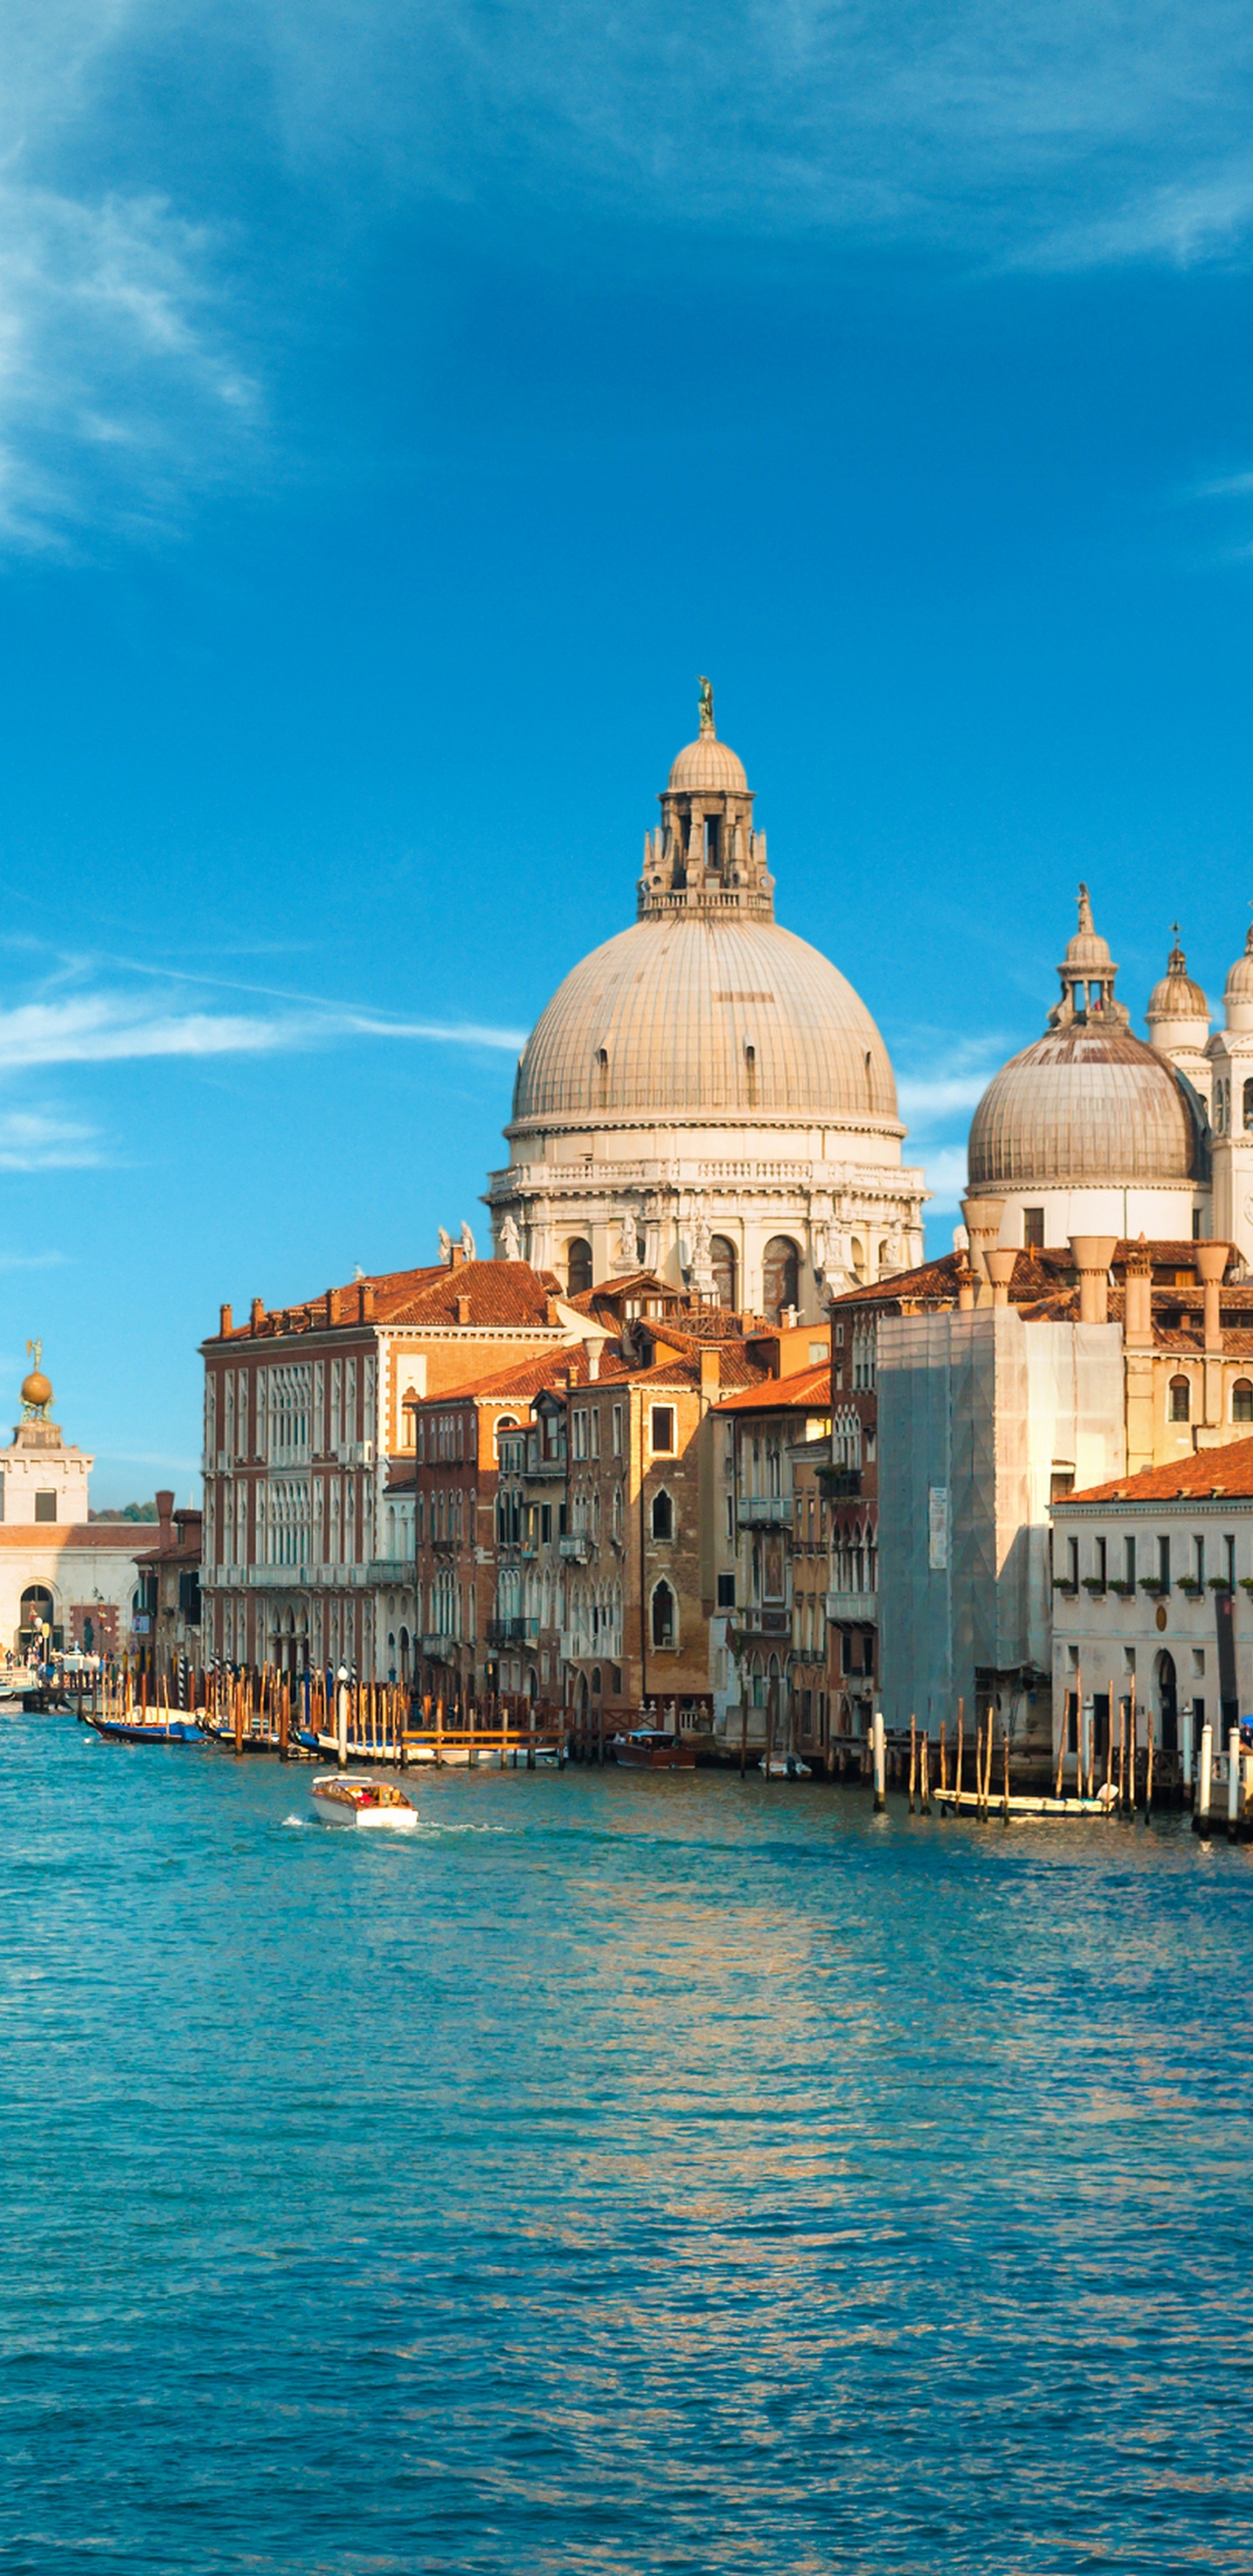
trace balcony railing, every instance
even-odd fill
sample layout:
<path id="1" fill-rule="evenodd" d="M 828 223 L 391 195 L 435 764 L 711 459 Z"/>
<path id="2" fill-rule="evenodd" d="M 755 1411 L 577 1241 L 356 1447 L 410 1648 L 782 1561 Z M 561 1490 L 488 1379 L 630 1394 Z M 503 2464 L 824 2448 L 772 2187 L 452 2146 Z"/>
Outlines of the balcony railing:
<path id="1" fill-rule="evenodd" d="M 580 1563 L 586 1563 L 590 1560 L 594 1543 L 591 1533 L 583 1531 L 562 1535 L 559 1541 L 559 1551 L 561 1558 Z"/>
<path id="2" fill-rule="evenodd" d="M 790 1527 L 793 1513 L 792 1503 L 789 1498 L 780 1495 L 743 1497 L 737 1503 L 737 1521 L 740 1528 L 762 1527 L 767 1528 Z"/>
<path id="3" fill-rule="evenodd" d="M 428 1661 L 449 1662 L 455 1658 L 461 1641 L 449 1635 L 439 1634 L 424 1634 L 421 1639 L 422 1656 Z"/>
<path id="4" fill-rule="evenodd" d="M 538 1635 L 539 1623 L 537 1618 L 521 1616 L 490 1620 L 486 1623 L 485 1638 L 488 1646 L 498 1647 L 533 1641 Z"/>
<path id="5" fill-rule="evenodd" d="M 415 1580 L 415 1564 L 413 1558 L 396 1557 L 372 1560 L 366 1569 L 369 1581 L 380 1584 L 407 1584 L 412 1586 Z"/>
<path id="6" fill-rule="evenodd" d="M 878 1595 L 875 1591 L 831 1589 L 826 1594 L 826 1618 L 834 1622 L 874 1623 L 878 1620 Z"/>

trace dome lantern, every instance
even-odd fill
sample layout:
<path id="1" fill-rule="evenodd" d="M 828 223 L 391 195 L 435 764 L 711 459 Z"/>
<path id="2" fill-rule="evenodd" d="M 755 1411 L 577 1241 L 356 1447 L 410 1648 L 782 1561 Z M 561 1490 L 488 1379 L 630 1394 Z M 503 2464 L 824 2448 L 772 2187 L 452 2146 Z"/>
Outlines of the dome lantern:
<path id="1" fill-rule="evenodd" d="M 1160 1052 L 1174 1054 L 1189 1047 L 1203 1051 L 1209 1034 L 1209 1005 L 1203 989 L 1187 974 L 1185 954 L 1180 944 L 1180 924 L 1172 924 L 1174 944 L 1169 953 L 1166 975 L 1153 987 L 1145 1015 L 1151 1042 Z"/>
<path id="2" fill-rule="evenodd" d="M 767 872 L 765 835 L 753 828 L 753 797 L 742 760 L 715 733 L 712 685 L 701 677 L 699 735 L 679 752 L 671 766 L 667 787 L 661 794 L 662 822 L 658 830 L 645 835 L 644 866 L 638 889 L 638 917 L 675 912 L 742 912 L 768 921 L 773 919 L 773 880 Z"/>

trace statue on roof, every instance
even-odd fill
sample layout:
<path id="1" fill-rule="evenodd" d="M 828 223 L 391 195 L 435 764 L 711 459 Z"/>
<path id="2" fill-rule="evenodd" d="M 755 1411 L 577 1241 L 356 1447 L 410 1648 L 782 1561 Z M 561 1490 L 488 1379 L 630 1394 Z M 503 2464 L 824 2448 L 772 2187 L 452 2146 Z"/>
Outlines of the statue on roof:
<path id="1" fill-rule="evenodd" d="M 713 736 L 715 732 L 713 693 L 712 684 L 706 676 L 701 675 L 699 679 L 699 731 L 701 737 Z"/>
<path id="2" fill-rule="evenodd" d="M 1094 926 L 1088 888 L 1081 880 L 1078 891 L 1078 928 L 1080 933 L 1094 934 Z"/>
<path id="3" fill-rule="evenodd" d="M 449 1266 L 451 1262 L 452 1246 L 452 1239 L 447 1230 L 441 1225 L 438 1229 L 438 1246 L 440 1262 L 445 1266 Z"/>
<path id="4" fill-rule="evenodd" d="M 511 1212 L 507 1212 L 501 1224 L 499 1236 L 500 1257 L 506 1261 L 517 1262 L 521 1256 L 521 1246 L 519 1228 Z"/>
<path id="5" fill-rule="evenodd" d="M 463 1221 L 460 1237 L 460 1246 L 465 1262 L 473 1262 L 477 1260 L 477 1253 L 474 1235 L 467 1221 Z"/>

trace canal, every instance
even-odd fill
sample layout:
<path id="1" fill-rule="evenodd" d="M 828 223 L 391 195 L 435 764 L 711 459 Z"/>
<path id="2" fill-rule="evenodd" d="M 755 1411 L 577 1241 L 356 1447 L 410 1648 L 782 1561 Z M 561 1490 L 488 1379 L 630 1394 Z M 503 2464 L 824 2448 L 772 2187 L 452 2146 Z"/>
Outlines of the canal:
<path id="1" fill-rule="evenodd" d="M 1185 1822 L 988 1828 L 872 1812 L 866 1793 L 720 1777 L 598 1773 L 419 1776 L 417 1837 L 373 1842 L 314 1819 L 306 1771 L 204 1751 L 106 1746 L 68 1718 L 5 1718 L 0 1865 L 5 1973 L 2 2569 L 359 2576 L 431 2570 L 535 2576 L 829 2576 L 829 2571 L 1235 2570 L 1253 2557 L 1250 2498 L 1253 1849 L 1198 1844 Z"/>

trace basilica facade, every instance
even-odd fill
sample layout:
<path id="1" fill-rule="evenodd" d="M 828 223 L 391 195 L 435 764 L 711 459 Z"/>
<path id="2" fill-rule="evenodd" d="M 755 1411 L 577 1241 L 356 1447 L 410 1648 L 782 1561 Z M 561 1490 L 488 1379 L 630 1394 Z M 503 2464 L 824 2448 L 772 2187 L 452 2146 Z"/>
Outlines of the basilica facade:
<path id="1" fill-rule="evenodd" d="M 834 1292 L 908 1268 L 922 1256 L 923 1172 L 903 1166 L 894 1076 L 882 1035 L 852 985 L 824 955 L 775 920 L 773 880 L 743 763 L 715 731 L 711 695 L 703 683 L 700 734 L 676 756 L 661 800 L 661 826 L 646 835 L 635 922 L 574 966 L 539 1019 L 520 1058 L 507 1137 L 510 1162 L 491 1176 L 488 1196 L 496 1255 L 555 1271 L 569 1295 L 643 1268 L 724 1308 L 818 1320 Z"/>

